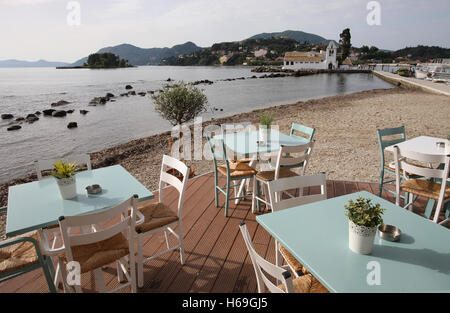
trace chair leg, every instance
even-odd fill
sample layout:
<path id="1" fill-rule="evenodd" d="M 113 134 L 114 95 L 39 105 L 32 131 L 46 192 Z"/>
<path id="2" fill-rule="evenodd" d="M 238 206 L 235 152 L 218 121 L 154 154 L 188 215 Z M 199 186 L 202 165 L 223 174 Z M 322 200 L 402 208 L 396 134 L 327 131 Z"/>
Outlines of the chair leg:
<path id="1" fill-rule="evenodd" d="M 252 213 L 255 213 L 255 202 L 256 198 L 255 200 L 256 192 L 256 179 L 253 179 L 253 183 L 252 198 Z"/>
<path id="2" fill-rule="evenodd" d="M 184 265 L 185 261 L 184 250 L 184 242 L 182 226 L 181 222 L 179 220 L 178 227 L 178 232 L 180 248 L 180 260 L 182 265 Z"/>
<path id="3" fill-rule="evenodd" d="M 228 215 L 229 198 L 230 194 L 230 182 L 228 178 L 227 179 L 226 192 L 225 209 L 225 217 L 229 216 Z"/>
<path id="4" fill-rule="evenodd" d="M 141 288 L 143 287 L 143 275 L 144 277 L 143 268 L 143 236 L 140 234 L 139 233 L 137 237 L 138 241 L 138 251 L 137 262 L 138 266 L 137 270 L 138 274 L 138 287 Z"/>
<path id="5" fill-rule="evenodd" d="M 103 275 L 101 268 L 98 268 L 94 270 L 95 282 L 97 289 L 100 293 L 105 293 L 106 289 L 106 288 Z"/>
<path id="6" fill-rule="evenodd" d="M 170 240 L 167 230 L 164 231 L 166 242 L 167 248 L 170 249 Z"/>
<path id="7" fill-rule="evenodd" d="M 260 197 L 259 181 L 255 178 L 256 192 L 258 198 Z M 257 199 L 256 198 L 256 203 L 258 212 L 261 212 L 260 203 L 259 199 Z"/>
<path id="8" fill-rule="evenodd" d="M 52 293 L 56 293 L 56 290 L 55 285 L 52 278 L 50 267 L 51 259 L 50 257 L 46 257 L 46 259 L 41 261 L 41 263 L 45 278 L 47 282 L 49 289 L 50 292 Z M 52 264 L 51 264 L 52 267 L 54 265 Z"/>
<path id="9" fill-rule="evenodd" d="M 214 176 L 215 180 L 215 189 L 214 187 L 215 193 L 215 204 L 217 208 L 219 206 L 218 199 L 218 182 L 217 175 L 216 172 Z"/>
<path id="10" fill-rule="evenodd" d="M 382 193 L 383 184 L 384 180 L 384 170 L 381 170 L 380 175 L 379 187 L 378 196 L 381 197 Z"/>
<path id="11" fill-rule="evenodd" d="M 136 293 L 137 292 L 136 279 L 136 265 L 134 253 L 130 253 L 129 263 L 129 273 L 131 280 L 130 282 L 131 286 L 131 291 L 132 293 Z"/>
<path id="12" fill-rule="evenodd" d="M 119 284 L 120 283 L 124 283 L 125 281 L 125 276 L 122 269 L 121 265 L 119 261 L 116 261 L 117 275 Z"/>

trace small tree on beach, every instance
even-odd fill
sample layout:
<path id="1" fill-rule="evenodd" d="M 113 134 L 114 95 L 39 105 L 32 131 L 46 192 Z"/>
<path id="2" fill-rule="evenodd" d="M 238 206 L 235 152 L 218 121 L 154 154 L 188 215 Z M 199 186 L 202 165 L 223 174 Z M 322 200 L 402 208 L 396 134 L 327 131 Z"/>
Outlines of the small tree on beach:
<path id="1" fill-rule="evenodd" d="M 162 117 L 170 122 L 174 126 L 183 124 L 191 121 L 200 114 L 206 111 L 208 107 L 208 101 L 206 95 L 199 89 L 190 84 L 187 84 L 182 81 L 171 85 L 166 85 L 162 91 L 152 96 L 155 107 L 155 111 L 159 113 Z"/>
<path id="2" fill-rule="evenodd" d="M 342 52 L 341 62 L 342 62 L 348 57 L 350 53 L 351 43 L 351 37 L 350 30 L 349 28 L 345 28 L 340 35 L 340 39 L 339 42 L 341 46 Z"/>
<path id="3" fill-rule="evenodd" d="M 152 98 L 154 102 L 155 110 L 157 112 L 165 119 L 169 121 L 174 126 L 180 126 L 180 131 L 182 124 L 191 122 L 196 117 L 207 110 L 208 106 L 208 101 L 206 96 L 201 89 L 199 89 L 191 84 L 187 84 L 182 81 L 171 85 L 167 85 L 158 93 L 153 95 Z M 186 137 L 183 147 L 184 155 L 190 159 L 190 140 L 192 139 Z M 172 136 L 169 140 L 169 148 L 172 154 L 172 148 L 174 148 L 180 152 L 180 141 L 173 147 L 174 144 Z M 181 133 L 179 139 L 181 140 L 183 133 Z"/>

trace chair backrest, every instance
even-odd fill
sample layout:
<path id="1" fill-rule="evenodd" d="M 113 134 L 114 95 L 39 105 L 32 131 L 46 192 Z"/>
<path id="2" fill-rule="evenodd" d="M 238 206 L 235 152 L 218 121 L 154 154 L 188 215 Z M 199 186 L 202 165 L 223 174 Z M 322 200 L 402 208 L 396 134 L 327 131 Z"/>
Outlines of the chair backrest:
<path id="1" fill-rule="evenodd" d="M 73 261 L 72 246 L 86 245 L 103 241 L 121 233 L 128 239 L 130 252 L 130 262 L 134 261 L 134 245 L 136 213 L 137 208 L 138 196 L 135 195 L 117 206 L 99 212 L 75 216 L 63 216 L 59 218 L 59 222 L 64 248 L 68 262 Z M 81 231 L 76 233 L 72 230 L 77 229 L 83 229 L 93 224 L 104 226 L 95 232 L 85 232 Z M 120 221 L 113 224 L 112 223 L 117 220 L 117 217 L 120 217 Z"/>
<path id="2" fill-rule="evenodd" d="M 440 208 L 443 202 L 447 184 L 449 180 L 450 162 L 450 155 L 437 155 L 425 154 L 418 152 L 407 150 L 396 145 L 394 148 L 394 158 L 396 173 L 396 191 L 398 195 L 400 191 L 400 171 L 404 171 L 409 173 L 409 175 L 416 175 L 428 178 L 434 178 L 442 180 L 441 187 L 437 207 Z M 420 166 L 417 162 L 427 164 L 444 164 L 444 167 L 431 168 L 433 167 Z M 435 212 L 434 220 L 436 223 L 439 217 L 440 209 Z"/>
<path id="3" fill-rule="evenodd" d="M 314 136 L 315 130 L 315 128 L 313 128 L 299 124 L 295 123 L 292 123 L 290 134 L 290 136 L 299 139 L 307 139 L 308 141 L 312 141 Z M 298 132 L 304 135 L 305 136 L 300 136 L 296 135 L 296 132 Z"/>
<path id="4" fill-rule="evenodd" d="M 269 182 L 268 185 L 270 201 L 273 211 L 277 211 L 314 202 L 327 199 L 326 180 L 326 174 L 319 174 L 318 175 L 306 176 L 298 176 L 278 179 Z M 303 195 L 300 192 L 298 197 L 291 197 L 284 200 L 280 195 L 284 192 L 298 188 L 302 189 L 306 187 L 320 187 L 320 193 L 308 195 Z"/>
<path id="5" fill-rule="evenodd" d="M 294 291 L 292 279 L 290 272 L 269 262 L 263 258 L 256 252 L 254 248 L 249 234 L 245 223 L 240 223 L 240 230 L 244 239 L 247 248 L 252 261 L 257 280 L 258 290 L 259 294 L 265 292 L 265 288 L 273 293 L 283 293 L 285 292 L 276 285 L 267 277 L 265 273 L 280 281 L 285 285 L 287 293 L 293 293 Z"/>
<path id="6" fill-rule="evenodd" d="M 226 163 L 227 168 L 229 168 L 229 160 L 228 160 L 226 148 L 223 139 L 219 139 L 215 138 L 213 143 L 213 141 L 207 133 L 205 136 L 207 140 L 209 145 L 210 151 L 212 155 L 215 169 L 217 168 L 217 160 L 224 160 Z"/>
<path id="7" fill-rule="evenodd" d="M 405 128 L 404 126 L 400 126 L 400 127 L 380 129 L 377 129 L 377 134 L 380 151 L 381 167 L 383 167 L 385 163 L 385 160 L 384 149 L 389 146 L 397 144 L 406 140 Z M 383 140 L 383 137 L 387 137 L 388 136 L 398 137 L 396 138 L 391 138 L 387 140 Z"/>
<path id="8" fill-rule="evenodd" d="M 182 207 L 184 195 L 189 177 L 190 168 L 183 162 L 177 159 L 167 155 L 163 155 L 159 186 L 159 202 L 163 202 L 163 188 L 169 185 L 177 189 L 179 193 L 178 208 L 178 217 L 181 218 L 182 214 Z M 174 169 L 179 172 L 182 176 L 182 180 L 181 180 L 167 171 L 171 169 Z"/>
<path id="9" fill-rule="evenodd" d="M 287 146 L 281 145 L 277 158 L 276 162 L 275 175 L 275 179 L 278 179 L 281 167 L 287 168 L 291 168 L 302 167 L 302 175 L 304 174 L 307 164 L 311 155 L 312 149 L 314 145 L 314 141 L 312 141 L 301 145 L 291 146 Z"/>
<path id="10" fill-rule="evenodd" d="M 35 164 L 38 180 L 41 180 L 47 177 L 43 177 L 42 172 L 45 171 L 52 170 L 55 162 L 60 160 L 63 159 L 68 161 L 69 162 L 73 161 L 79 166 L 86 166 L 87 170 L 91 170 L 92 169 L 90 157 L 88 154 L 83 154 L 79 155 L 76 155 L 63 158 L 59 159 L 49 159 L 39 160 L 35 161 Z"/>

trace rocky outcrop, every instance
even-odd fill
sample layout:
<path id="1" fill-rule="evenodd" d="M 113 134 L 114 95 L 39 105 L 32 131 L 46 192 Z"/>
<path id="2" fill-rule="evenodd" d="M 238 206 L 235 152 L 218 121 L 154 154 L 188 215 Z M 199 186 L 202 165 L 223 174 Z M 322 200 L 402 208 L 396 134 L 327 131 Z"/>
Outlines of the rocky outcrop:
<path id="1" fill-rule="evenodd" d="M 90 111 L 84 110 L 80 110 L 80 114 L 85 115 Z"/>
<path id="2" fill-rule="evenodd" d="M 42 111 L 44 116 L 52 116 L 53 112 L 57 111 L 54 109 L 47 109 Z"/>
<path id="3" fill-rule="evenodd" d="M 111 93 L 107 93 L 105 97 L 108 98 L 114 98 L 115 96 L 115 95 Z"/>
<path id="4" fill-rule="evenodd" d="M 37 115 L 41 115 L 41 112 L 39 111 L 37 111 L 33 114 Z"/>
<path id="5" fill-rule="evenodd" d="M 5 120 L 6 119 L 11 119 L 15 117 L 11 114 L 3 114 L 0 116 L 2 117 L 0 118 Z"/>
<path id="6" fill-rule="evenodd" d="M 139 92 L 138 95 L 143 96 L 147 95 L 146 94 L 146 92 Z"/>
<path id="7" fill-rule="evenodd" d="M 62 110 L 58 110 L 60 111 L 56 111 L 52 113 L 52 116 L 55 117 L 65 117 L 67 115 L 66 111 Z"/>
<path id="8" fill-rule="evenodd" d="M 128 89 L 132 89 L 134 88 L 130 85 L 126 85 L 125 88 L 125 89 L 130 90 Z"/>
<path id="9" fill-rule="evenodd" d="M 72 114 L 74 111 L 72 108 L 71 110 L 67 110 L 66 113 L 68 114 Z"/>
<path id="10" fill-rule="evenodd" d="M 8 126 L 7 131 L 11 131 L 18 130 L 22 128 L 20 125 L 14 125 L 9 127 Z"/>
<path id="11" fill-rule="evenodd" d="M 77 128 L 78 126 L 76 122 L 70 122 L 67 126 L 68 129 Z"/>
<path id="12" fill-rule="evenodd" d="M 136 95 L 136 91 L 129 91 L 128 94 L 131 95 Z"/>
<path id="13" fill-rule="evenodd" d="M 202 80 L 193 82 L 192 85 L 206 84 L 210 85 L 213 84 L 213 81 L 211 81 L 207 79 L 206 80 Z"/>
<path id="14" fill-rule="evenodd" d="M 24 121 L 26 119 L 23 117 L 19 117 L 14 120 L 18 122 L 20 121 Z"/>
<path id="15" fill-rule="evenodd" d="M 65 105 L 70 103 L 70 102 L 63 100 L 61 100 L 57 102 L 51 104 L 52 107 L 56 107 Z"/>
<path id="16" fill-rule="evenodd" d="M 25 118 L 28 123 L 33 123 L 38 120 L 40 119 L 34 114 L 28 114 L 26 118 Z"/>

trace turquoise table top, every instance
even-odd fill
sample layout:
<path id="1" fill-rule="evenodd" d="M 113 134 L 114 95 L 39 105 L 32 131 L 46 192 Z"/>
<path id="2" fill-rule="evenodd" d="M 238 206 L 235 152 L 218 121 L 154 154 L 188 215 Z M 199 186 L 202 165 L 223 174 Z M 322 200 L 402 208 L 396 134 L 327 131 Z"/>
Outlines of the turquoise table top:
<path id="1" fill-rule="evenodd" d="M 266 145 L 258 144 L 259 138 L 259 131 L 249 131 L 226 134 L 225 136 L 221 135 L 217 135 L 212 138 L 212 140 L 219 139 L 223 139 L 226 146 L 237 154 L 244 155 L 249 155 L 279 151 L 281 145 L 291 146 L 310 142 L 306 139 L 303 140 L 286 135 L 276 130 L 271 130 L 270 135 L 270 140 Z"/>
<path id="2" fill-rule="evenodd" d="M 60 195 L 56 181 L 53 177 L 39 181 L 9 187 L 6 232 L 6 236 L 14 236 L 38 229 L 58 223 L 59 216 L 71 216 L 89 213 L 114 206 L 137 194 L 140 201 L 151 199 L 155 196 L 120 165 L 116 165 L 88 171 L 76 173 L 77 195 L 74 199 L 67 200 L 63 200 Z M 100 184 L 103 190 L 99 195 L 88 195 L 85 189 L 85 187 L 93 184 Z"/>
<path id="3" fill-rule="evenodd" d="M 318 279 L 330 292 L 450 292 L 450 230 L 420 216 L 367 192 L 364 191 L 259 216 L 255 219 Z M 386 241 L 376 236 L 373 250 L 370 255 L 360 255 L 351 251 L 348 246 L 348 219 L 345 215 L 344 205 L 351 199 L 355 199 L 359 196 L 370 198 L 375 203 L 380 203 L 386 210 L 383 217 L 385 223 L 400 228 L 402 235 L 399 242 Z M 380 284 L 373 284 L 373 273 L 379 273 Z M 373 271 L 379 268 L 379 272 Z M 378 263 L 368 263 L 374 261 Z"/>

